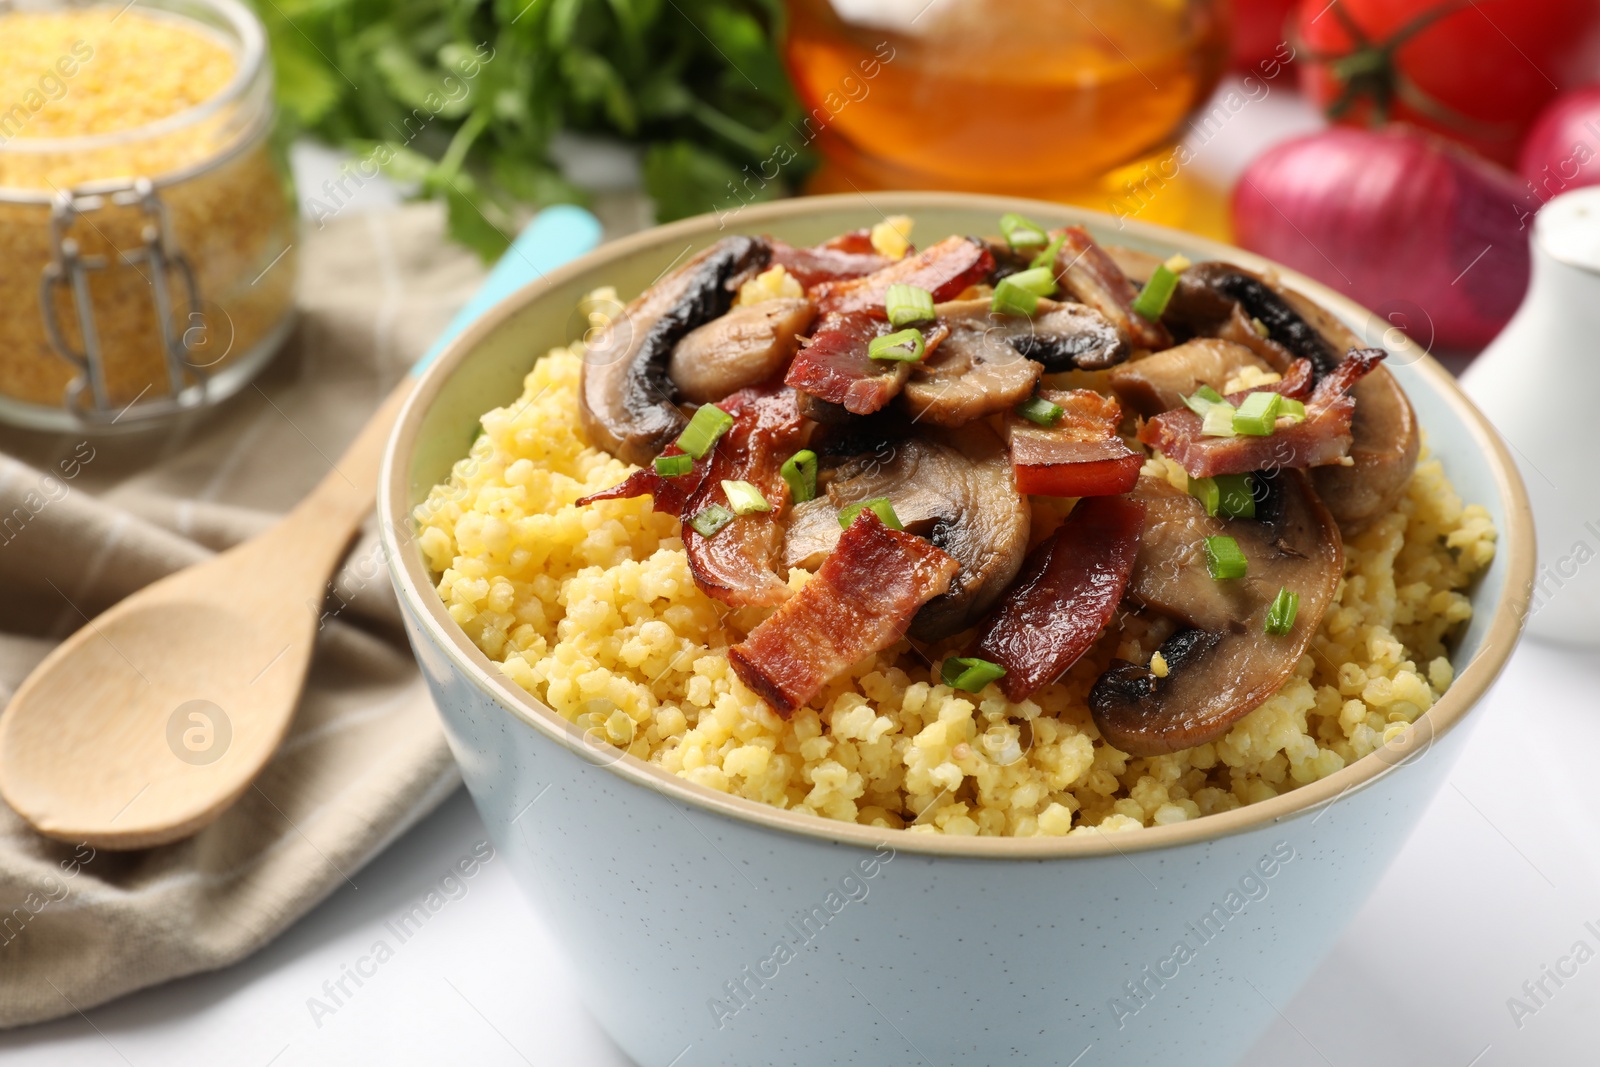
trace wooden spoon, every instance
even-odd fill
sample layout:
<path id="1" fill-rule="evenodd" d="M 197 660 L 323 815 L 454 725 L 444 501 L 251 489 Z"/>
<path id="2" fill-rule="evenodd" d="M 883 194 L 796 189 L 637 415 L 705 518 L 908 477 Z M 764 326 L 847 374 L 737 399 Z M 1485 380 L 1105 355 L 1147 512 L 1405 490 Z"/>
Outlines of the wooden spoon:
<path id="1" fill-rule="evenodd" d="M 379 468 L 390 431 L 414 383 L 413 375 L 394 391 L 310 496 L 267 532 L 201 564 L 174 573 L 116 604 L 52 651 L 18 689 L 0 719 L 0 795 L 45 836 L 110 849 L 143 848 L 184 838 L 211 822 L 246 790 L 275 751 L 289 726 L 315 645 L 328 580 L 362 521 L 373 510 Z M 446 339 L 498 298 L 594 246 L 599 226 L 585 211 L 553 207 L 537 216 L 449 330 Z"/>

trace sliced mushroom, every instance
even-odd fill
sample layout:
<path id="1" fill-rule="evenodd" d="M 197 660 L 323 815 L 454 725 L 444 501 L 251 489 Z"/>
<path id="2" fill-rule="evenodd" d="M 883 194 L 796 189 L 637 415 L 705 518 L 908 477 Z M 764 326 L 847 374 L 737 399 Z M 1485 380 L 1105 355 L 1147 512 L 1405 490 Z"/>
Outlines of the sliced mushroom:
<path id="1" fill-rule="evenodd" d="M 1096 725 L 1110 744 L 1135 756 L 1161 755 L 1220 739 L 1236 722 L 1277 692 L 1295 671 L 1335 594 L 1343 572 L 1343 546 L 1337 526 L 1301 471 L 1284 471 L 1270 477 L 1257 475 L 1257 519 L 1225 519 L 1207 515 L 1201 502 L 1158 478 L 1142 477 L 1131 498 L 1146 507 L 1146 524 L 1126 596 L 1136 604 L 1174 619 L 1181 627 L 1161 648 L 1167 671 L 1161 678 L 1147 665 L 1117 661 L 1096 681 L 1089 698 Z M 1205 563 L 1204 538 L 1211 536 L 1232 536 L 1248 562 L 1247 576 L 1239 579 L 1213 580 Z M 1281 636 L 1265 633 L 1267 613 L 1281 588 L 1299 594 L 1299 605 L 1291 631 Z"/>
<path id="2" fill-rule="evenodd" d="M 920 640 L 937 640 L 970 626 L 994 604 L 1017 574 L 1027 550 L 1031 519 L 1029 505 L 1017 492 L 1004 443 L 985 425 L 976 422 L 953 432 L 909 437 L 833 462 L 825 473 L 826 494 L 792 509 L 784 552 L 784 564 L 815 570 L 836 545 L 842 532 L 837 512 L 851 504 L 886 497 L 907 530 L 924 536 L 959 562 L 961 567 L 947 592 L 920 608 L 909 633 Z"/>
<path id="3" fill-rule="evenodd" d="M 688 333 L 672 350 L 668 373 L 682 399 L 697 404 L 716 402 L 743 388 L 766 382 L 786 366 L 798 347 L 798 338 L 810 325 L 816 313 L 815 305 L 803 298 L 778 298 L 735 308 Z"/>
<path id="4" fill-rule="evenodd" d="M 711 246 L 637 297 L 585 352 L 580 393 L 580 418 L 590 442 L 630 463 L 645 465 L 685 426 L 686 418 L 676 405 L 677 390 L 667 372 L 674 346 L 695 328 L 727 312 L 742 281 L 767 265 L 772 251 L 764 239 L 733 235 Z"/>
<path id="5" fill-rule="evenodd" d="M 1249 344 L 1282 371 L 1290 358 L 1310 359 L 1319 377 L 1332 371 L 1349 349 L 1363 346 L 1359 338 L 1334 316 L 1302 295 L 1277 285 L 1274 281 L 1231 264 L 1208 261 L 1183 272 L 1165 317 L 1202 333 L 1229 337 Z M 1351 534 L 1390 510 L 1405 492 L 1421 445 L 1414 412 L 1396 378 L 1381 366 L 1357 384 L 1351 393 L 1356 403 L 1349 465 L 1318 470 L 1313 478 L 1319 493 L 1346 533 Z M 1239 325 L 1249 315 L 1265 325 L 1269 339 L 1254 345 Z"/>
<path id="6" fill-rule="evenodd" d="M 1112 323 L 1102 314 L 1085 304 L 1041 299 L 1033 319 L 1014 320 L 1006 339 L 1025 356 L 1041 364 L 1048 374 L 1076 369 L 1095 370 L 1109 368 L 1126 360 L 1131 350 Z"/>
<path id="7" fill-rule="evenodd" d="M 1012 321 L 997 316 L 991 320 L 989 301 L 975 300 L 940 304 L 935 309 L 938 323 L 950 332 L 920 363 L 910 365 L 910 376 L 901 393 L 901 403 L 914 420 L 949 427 L 960 426 L 996 412 L 1009 410 L 1032 394 L 1041 373 L 1041 367 L 1023 356 L 1008 338 L 1019 327 Z"/>
<path id="8" fill-rule="evenodd" d="M 1226 382 L 1248 366 L 1267 371 L 1269 364 L 1248 348 L 1229 341 L 1212 338 L 1198 338 L 1112 369 L 1109 375 L 1111 386 L 1121 400 L 1138 413 L 1149 418 L 1178 407 L 1203 384 L 1222 392 Z"/>

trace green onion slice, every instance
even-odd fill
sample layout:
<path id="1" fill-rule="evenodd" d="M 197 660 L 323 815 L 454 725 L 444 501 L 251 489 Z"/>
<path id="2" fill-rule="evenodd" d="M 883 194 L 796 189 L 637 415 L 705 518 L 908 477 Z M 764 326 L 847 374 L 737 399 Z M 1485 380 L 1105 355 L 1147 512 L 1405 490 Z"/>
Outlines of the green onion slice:
<path id="1" fill-rule="evenodd" d="M 1034 423 L 1047 428 L 1055 426 L 1065 413 L 1063 407 L 1036 395 L 1014 408 L 1016 414 Z"/>
<path id="2" fill-rule="evenodd" d="M 1233 475 L 1219 475 L 1213 478 L 1189 478 L 1189 493 L 1201 501 L 1209 515 L 1220 515 L 1226 518 L 1255 518 L 1255 502 L 1250 476 L 1246 474 Z"/>
<path id="3" fill-rule="evenodd" d="M 1048 268 L 1041 267 L 1028 269 L 1008 276 L 1003 281 L 1032 293 L 1039 297 L 1048 297 L 1056 291 L 1057 281 L 1054 272 Z"/>
<path id="4" fill-rule="evenodd" d="M 721 485 L 729 500 L 729 504 L 736 515 L 744 515 L 771 511 L 771 504 L 757 487 L 747 481 L 733 480 L 722 480 Z"/>
<path id="5" fill-rule="evenodd" d="M 1031 318 L 1036 311 L 1039 300 L 1038 295 L 1018 286 L 1012 285 L 1010 279 L 1006 278 L 996 285 L 991 304 L 991 311 L 996 314 Z"/>
<path id="6" fill-rule="evenodd" d="M 698 409 L 676 442 L 683 452 L 695 459 L 701 458 L 712 449 L 717 441 L 733 424 L 733 417 L 714 405 L 706 404 Z"/>
<path id="7" fill-rule="evenodd" d="M 796 504 L 806 502 L 815 498 L 817 494 L 817 481 L 818 459 L 816 453 L 810 450 L 803 450 L 798 452 L 781 466 L 780 473 L 790 489 L 791 501 Z"/>
<path id="8" fill-rule="evenodd" d="M 941 670 L 942 682 L 955 689 L 975 693 L 980 691 L 991 682 L 1003 677 L 1007 673 L 1005 668 L 995 663 L 977 657 L 952 657 L 944 662 Z"/>
<path id="9" fill-rule="evenodd" d="M 926 342 L 921 332 L 915 327 L 872 339 L 868 346 L 868 354 L 871 359 L 887 361 L 910 362 L 919 362 L 926 352 Z"/>
<path id="10" fill-rule="evenodd" d="M 1149 280 L 1133 302 L 1131 308 L 1134 312 L 1153 322 L 1160 319 L 1177 285 L 1178 275 L 1164 263 L 1156 268 Z"/>
<path id="11" fill-rule="evenodd" d="M 1297 615 L 1300 597 L 1298 593 L 1292 592 L 1283 586 L 1280 590 L 1269 608 L 1264 624 L 1264 631 L 1269 635 L 1282 636 L 1291 633 Z"/>
<path id="12" fill-rule="evenodd" d="M 1305 421 L 1306 417 L 1306 409 L 1302 401 L 1280 396 L 1278 417 L 1288 417 L 1292 422 L 1297 423 Z"/>
<path id="13" fill-rule="evenodd" d="M 1018 213 L 1009 213 L 1002 216 L 999 222 L 1000 229 L 1011 247 L 1019 250 L 1038 247 L 1046 245 L 1050 239 L 1045 229 Z"/>
<path id="14" fill-rule="evenodd" d="M 1185 405 L 1203 418 L 1213 405 L 1225 402 L 1224 398 L 1214 389 L 1207 385 L 1202 385 L 1190 396 L 1182 398 Z"/>
<path id="15" fill-rule="evenodd" d="M 887 497 L 881 497 L 849 505 L 839 512 L 839 520 L 842 527 L 848 529 L 863 510 L 870 509 L 888 527 L 895 530 L 903 530 L 904 528 Z"/>
<path id="16" fill-rule="evenodd" d="M 1202 415 L 1202 432 L 1204 436 L 1223 437 L 1232 437 L 1236 435 L 1235 424 L 1236 411 L 1232 405 L 1225 401 L 1220 401 L 1212 404 Z"/>
<path id="17" fill-rule="evenodd" d="M 735 513 L 718 504 L 712 504 L 693 516 L 690 521 L 691 527 L 703 537 L 710 538 L 714 536 L 735 519 Z"/>
<path id="18" fill-rule="evenodd" d="M 1251 393 L 1241 402 L 1232 419 L 1232 428 L 1236 433 L 1253 436 L 1266 436 L 1273 433 L 1282 398 L 1278 393 L 1264 390 Z"/>
<path id="19" fill-rule="evenodd" d="M 898 328 L 935 319 L 933 294 L 924 288 L 907 284 L 894 284 L 888 287 L 885 299 L 887 315 L 890 323 Z"/>
<path id="20" fill-rule="evenodd" d="M 1204 538 L 1204 545 L 1208 570 L 1212 578 L 1218 580 L 1228 580 L 1246 577 L 1248 566 L 1247 560 L 1234 538 L 1229 536 L 1212 536 Z"/>
<path id="21" fill-rule="evenodd" d="M 694 467 L 695 458 L 687 454 L 659 455 L 653 461 L 656 472 L 660 475 L 667 477 L 675 477 L 690 473 Z"/>
<path id="22" fill-rule="evenodd" d="M 1049 244 L 1030 262 L 1030 268 L 1036 269 L 1043 268 L 1050 269 L 1054 274 L 1054 267 L 1060 251 L 1068 236 L 1064 233 L 1051 240 Z"/>

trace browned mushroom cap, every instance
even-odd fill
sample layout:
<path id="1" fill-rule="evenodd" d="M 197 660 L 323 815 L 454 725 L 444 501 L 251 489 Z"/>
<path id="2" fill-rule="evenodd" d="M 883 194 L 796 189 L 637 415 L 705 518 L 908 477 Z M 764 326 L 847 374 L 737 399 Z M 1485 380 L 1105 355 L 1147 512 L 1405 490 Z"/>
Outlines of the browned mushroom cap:
<path id="1" fill-rule="evenodd" d="M 928 602 L 918 613 L 908 633 L 921 640 L 937 640 L 970 626 L 995 603 L 1018 572 L 1026 553 L 1031 523 L 1031 510 L 1017 491 L 1005 445 L 985 424 L 975 423 L 934 437 L 924 434 L 882 444 L 877 449 L 825 464 L 826 494 L 792 509 L 784 550 L 784 564 L 814 570 L 834 548 L 842 532 L 837 513 L 850 504 L 887 497 L 906 530 L 926 537 L 961 565 L 947 593 Z"/>
<path id="2" fill-rule="evenodd" d="M 989 301 L 975 300 L 939 304 L 935 310 L 938 323 L 950 331 L 921 363 L 912 365 L 910 377 L 901 391 L 900 404 L 915 421 L 950 427 L 960 426 L 996 412 L 1008 410 L 1030 396 L 1041 374 L 1041 366 L 1025 358 L 1007 337 L 1018 326 L 998 315 L 992 320 Z"/>
<path id="3" fill-rule="evenodd" d="M 637 297 L 585 352 L 580 393 L 580 417 L 589 441 L 629 463 L 646 464 L 685 426 L 686 418 L 676 406 L 676 389 L 668 374 L 668 363 L 675 346 L 696 327 L 726 313 L 742 280 L 765 266 L 771 257 L 770 245 L 761 238 L 734 236 L 722 239 Z"/>
<path id="4" fill-rule="evenodd" d="M 1325 466 L 1312 471 L 1313 485 L 1348 537 L 1379 517 L 1391 511 L 1406 491 L 1419 454 L 1420 436 L 1413 408 L 1398 381 L 1387 368 L 1380 366 L 1366 375 L 1349 393 L 1357 401 L 1352 425 L 1351 466 Z M 1298 292 L 1282 290 L 1283 298 L 1312 326 L 1342 352 L 1365 343 L 1333 315 Z"/>
<path id="5" fill-rule="evenodd" d="M 1160 678 L 1147 666 L 1118 660 L 1097 681 L 1090 694 L 1091 712 L 1104 738 L 1115 747 L 1138 757 L 1165 754 L 1214 741 L 1280 689 L 1295 670 L 1335 593 L 1343 572 L 1343 548 L 1339 531 L 1301 471 L 1288 470 L 1269 477 L 1257 475 L 1257 520 L 1208 517 L 1201 502 L 1158 478 L 1143 477 L 1131 496 L 1146 506 L 1146 525 L 1126 596 L 1141 606 L 1173 618 L 1182 626 L 1161 648 L 1168 672 Z M 1249 566 L 1242 579 L 1213 580 L 1205 563 L 1204 537 L 1234 537 Z M 1280 636 L 1265 633 L 1266 614 L 1281 588 L 1299 594 L 1299 607 L 1290 633 Z"/>
<path id="6" fill-rule="evenodd" d="M 1345 352 L 1364 343 L 1333 315 L 1308 298 L 1259 275 L 1228 263 L 1210 262 L 1193 265 L 1181 275 L 1166 316 L 1200 332 L 1232 338 L 1251 345 L 1280 371 L 1286 368 L 1285 358 L 1309 358 L 1319 378 L 1333 369 Z M 1380 366 L 1357 384 L 1351 393 L 1356 402 L 1349 466 L 1327 466 L 1313 475 L 1317 490 L 1343 530 L 1350 535 L 1391 509 L 1404 493 L 1417 459 L 1420 441 L 1414 412 L 1399 383 L 1387 369 Z M 1239 323 L 1246 313 L 1264 324 L 1270 340 L 1253 343 Z"/>
<path id="7" fill-rule="evenodd" d="M 1178 407 L 1203 384 L 1222 392 L 1226 382 L 1247 366 L 1267 370 L 1269 364 L 1245 346 L 1214 338 L 1198 338 L 1112 369 L 1109 378 L 1112 389 L 1129 408 L 1148 418 Z"/>
<path id="8" fill-rule="evenodd" d="M 672 350 L 668 373 L 683 400 L 698 404 L 717 402 L 743 388 L 769 380 L 786 365 L 798 347 L 798 336 L 808 328 L 816 313 L 815 305 L 805 298 L 780 298 L 737 307 L 688 333 Z"/>

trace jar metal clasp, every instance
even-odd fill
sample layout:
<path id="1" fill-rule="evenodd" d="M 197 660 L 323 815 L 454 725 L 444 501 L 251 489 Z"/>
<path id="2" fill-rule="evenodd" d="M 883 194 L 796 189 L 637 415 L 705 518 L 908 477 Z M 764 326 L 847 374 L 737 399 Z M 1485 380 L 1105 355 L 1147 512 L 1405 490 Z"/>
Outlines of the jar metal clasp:
<path id="1" fill-rule="evenodd" d="M 160 416 L 205 404 L 207 375 L 192 359 L 187 330 L 174 329 L 176 322 L 195 322 L 202 314 L 200 296 L 191 263 L 174 241 L 165 204 L 148 178 L 136 178 L 123 189 L 89 194 L 60 191 L 52 200 L 50 225 L 52 258 L 42 272 L 41 309 L 52 348 L 78 370 L 66 390 L 66 406 L 82 421 L 98 424 L 114 424 L 137 405 L 139 418 Z M 110 395 L 89 284 L 90 272 L 107 269 L 108 257 L 84 254 L 73 231 L 79 219 L 108 205 L 137 208 L 145 215 L 138 248 L 116 252 L 120 263 L 148 275 L 168 382 L 168 396 L 159 400 L 140 402 L 150 385 L 131 402 L 116 408 Z M 56 294 L 64 293 L 76 317 L 82 348 L 71 346 L 56 316 Z M 181 319 L 175 316 L 174 288 L 168 279 L 176 274 L 186 310 Z"/>

